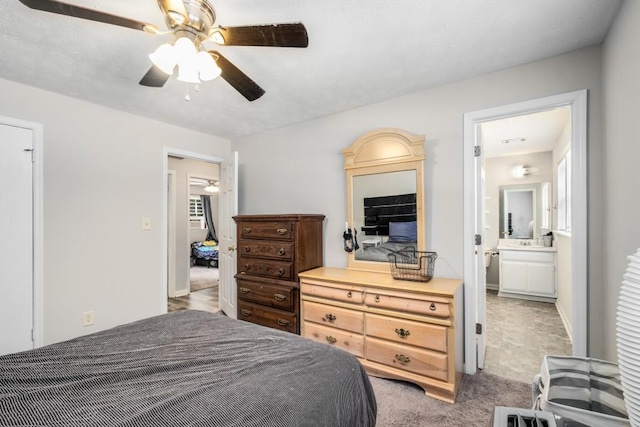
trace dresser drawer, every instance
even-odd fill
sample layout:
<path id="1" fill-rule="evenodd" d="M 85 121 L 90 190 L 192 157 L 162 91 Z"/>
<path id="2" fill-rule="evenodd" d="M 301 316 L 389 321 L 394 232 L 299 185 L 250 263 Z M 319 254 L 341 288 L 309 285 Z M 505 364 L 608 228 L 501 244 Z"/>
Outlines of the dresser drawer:
<path id="1" fill-rule="evenodd" d="M 367 337 L 365 345 L 365 353 L 367 359 L 389 366 L 418 374 L 445 381 L 448 381 L 448 359 L 447 354 L 421 349 L 414 347 Z"/>
<path id="2" fill-rule="evenodd" d="M 394 310 L 411 313 L 440 317 L 447 317 L 451 316 L 451 312 L 449 303 L 442 300 L 423 298 L 417 295 L 394 293 L 387 293 L 371 291 L 366 293 L 365 298 L 365 304 L 370 307 Z"/>
<path id="3" fill-rule="evenodd" d="M 279 308 L 285 310 L 294 310 L 297 297 L 297 289 L 290 287 L 268 284 L 263 283 L 237 279 L 237 294 L 240 299 Z"/>
<path id="4" fill-rule="evenodd" d="M 312 323 L 305 322 L 303 336 L 314 340 L 338 347 L 358 357 L 363 357 L 364 353 L 364 339 L 363 335 L 352 333 L 345 331 Z"/>
<path id="5" fill-rule="evenodd" d="M 292 222 L 284 221 L 275 221 L 253 222 L 240 221 L 237 225 L 239 239 L 262 239 L 277 240 L 292 241 L 294 235 Z"/>
<path id="6" fill-rule="evenodd" d="M 326 298 L 332 300 L 358 304 L 362 304 L 364 300 L 364 291 L 360 289 L 342 289 L 301 282 L 301 292 L 307 295 L 315 297 Z"/>
<path id="7" fill-rule="evenodd" d="M 289 242 L 284 242 L 252 240 L 242 240 L 238 242 L 238 252 L 245 257 L 250 257 L 276 259 L 286 261 L 290 261 L 294 259 L 294 244 Z"/>
<path id="8" fill-rule="evenodd" d="M 303 301 L 303 306 L 304 320 L 313 322 L 361 334 L 364 333 L 364 312 L 356 311 L 307 301 Z"/>
<path id="9" fill-rule="evenodd" d="M 293 313 L 284 312 L 280 310 L 243 301 L 238 299 L 238 309 L 237 316 L 239 320 L 243 320 L 269 327 L 298 334 L 298 324 L 297 315 Z"/>
<path id="10" fill-rule="evenodd" d="M 391 317 L 367 313 L 365 316 L 365 320 L 367 335 L 401 343 L 429 349 L 443 352 L 447 352 L 448 348 L 447 343 L 447 334 L 448 328 L 446 327 Z"/>
<path id="11" fill-rule="evenodd" d="M 241 253 L 238 257 L 238 264 L 237 268 L 239 274 L 247 274 L 266 277 L 275 278 L 283 280 L 294 280 L 293 275 L 293 264 L 289 262 L 251 258 L 243 256 Z"/>

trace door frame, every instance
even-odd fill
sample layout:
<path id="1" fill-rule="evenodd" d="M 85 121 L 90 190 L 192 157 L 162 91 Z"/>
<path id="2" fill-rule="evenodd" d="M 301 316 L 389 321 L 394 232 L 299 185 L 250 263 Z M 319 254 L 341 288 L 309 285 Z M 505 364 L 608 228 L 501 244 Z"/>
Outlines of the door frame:
<path id="1" fill-rule="evenodd" d="M 44 286 L 43 275 L 43 156 L 43 124 L 0 116 L 0 125 L 6 125 L 32 130 L 33 146 L 34 151 L 33 158 L 32 181 L 32 211 L 33 217 L 32 221 L 33 267 L 33 334 L 32 338 L 34 348 L 44 345 L 44 308 L 43 290 Z"/>
<path id="2" fill-rule="evenodd" d="M 160 314 L 167 313 L 168 309 L 167 303 L 168 295 L 168 276 L 167 274 L 168 260 L 168 171 L 169 173 L 168 162 L 169 156 L 183 157 L 188 159 L 220 164 L 225 160 L 222 158 L 165 146 L 163 150 L 162 193 L 162 213 L 163 211 L 162 226 L 163 234 L 162 241 L 163 265 L 162 267 L 163 277 L 159 294 L 160 298 Z"/>
<path id="3" fill-rule="evenodd" d="M 464 161 L 464 250 L 465 316 L 464 326 L 465 336 L 465 373 L 475 374 L 477 369 L 476 325 L 478 288 L 476 282 L 474 265 L 476 261 L 475 246 L 475 201 L 476 194 L 474 168 L 475 125 L 484 122 L 547 110 L 554 107 L 571 106 L 572 151 L 572 291 L 573 355 L 583 357 L 587 356 L 588 332 L 588 314 L 587 309 L 588 287 L 588 265 L 587 182 L 587 90 L 575 91 L 496 107 L 464 114 L 464 145 L 463 149 Z"/>

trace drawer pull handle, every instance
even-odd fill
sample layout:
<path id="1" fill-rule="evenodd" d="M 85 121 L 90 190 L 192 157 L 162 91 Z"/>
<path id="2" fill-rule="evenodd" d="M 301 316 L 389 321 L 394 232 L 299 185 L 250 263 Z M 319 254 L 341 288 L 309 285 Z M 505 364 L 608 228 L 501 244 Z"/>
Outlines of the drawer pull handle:
<path id="1" fill-rule="evenodd" d="M 247 254 L 248 253 L 251 251 L 250 247 L 246 246 L 245 248 L 244 246 L 244 250 Z"/>
<path id="2" fill-rule="evenodd" d="M 436 309 L 437 308 L 435 303 L 431 303 L 430 307 L 428 308 L 432 311 L 435 311 Z"/>
<path id="3" fill-rule="evenodd" d="M 282 256 L 283 255 L 285 255 L 286 251 L 284 248 L 280 248 L 278 251 L 278 254 Z"/>
<path id="4" fill-rule="evenodd" d="M 375 297 L 375 302 L 378 303 L 380 302 L 380 297 L 381 296 L 377 295 Z"/>
<path id="5" fill-rule="evenodd" d="M 336 316 L 329 313 L 323 317 L 323 321 L 327 321 L 331 323 L 332 323 L 336 320 Z"/>
<path id="6" fill-rule="evenodd" d="M 284 228 L 280 228 L 276 230 L 278 234 L 283 235 L 287 234 L 288 230 Z"/>
<path id="7" fill-rule="evenodd" d="M 347 294 L 348 299 L 349 298 L 352 298 L 352 293 L 350 290 Z"/>
<path id="8" fill-rule="evenodd" d="M 274 297 L 275 300 L 281 302 L 285 300 L 286 300 L 286 296 L 281 294 L 275 294 Z"/>
<path id="9" fill-rule="evenodd" d="M 245 287 L 241 287 L 239 288 L 240 292 L 245 294 L 250 292 L 250 289 Z"/>
<path id="10" fill-rule="evenodd" d="M 246 309 L 242 309 L 241 312 L 243 316 L 247 316 L 247 317 L 252 315 L 252 311 Z"/>
<path id="11" fill-rule="evenodd" d="M 396 360 L 397 362 L 404 366 L 410 363 L 410 361 L 411 361 L 409 356 L 405 356 L 404 354 L 396 354 L 395 357 L 394 364 Z"/>
<path id="12" fill-rule="evenodd" d="M 250 270 L 251 267 L 250 264 L 245 264 L 244 268 L 246 269 L 244 270 Z"/>
<path id="13" fill-rule="evenodd" d="M 326 340 L 328 343 L 333 345 L 334 344 L 337 342 L 337 339 L 331 336 L 326 336 Z"/>
<path id="14" fill-rule="evenodd" d="M 396 328 L 395 331 L 398 335 L 401 338 L 405 339 L 410 335 L 410 331 L 402 328 Z"/>
<path id="15" fill-rule="evenodd" d="M 281 326 L 286 326 L 290 324 L 291 323 L 287 320 L 283 319 L 277 319 L 277 323 Z"/>
<path id="16" fill-rule="evenodd" d="M 247 228 L 243 228 L 243 231 L 242 229 L 243 234 L 250 234 L 252 230 L 251 228 L 245 227 Z"/>
<path id="17" fill-rule="evenodd" d="M 284 268 L 280 268 L 278 271 L 278 275 L 282 276 L 283 274 L 284 276 L 285 272 Z"/>

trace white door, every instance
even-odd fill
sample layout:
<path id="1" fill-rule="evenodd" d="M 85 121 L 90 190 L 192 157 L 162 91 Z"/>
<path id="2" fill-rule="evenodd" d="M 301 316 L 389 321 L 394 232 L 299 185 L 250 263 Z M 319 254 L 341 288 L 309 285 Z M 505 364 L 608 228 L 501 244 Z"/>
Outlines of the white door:
<path id="1" fill-rule="evenodd" d="M 169 170 L 167 176 L 167 261 L 167 293 L 169 298 L 173 298 L 176 297 L 175 287 L 176 281 L 176 207 L 176 172 L 172 170 Z"/>
<path id="2" fill-rule="evenodd" d="M 34 327 L 33 297 L 34 293 L 33 258 L 34 251 L 33 240 L 33 130 L 9 125 L 0 124 L 0 200 L 0 266 L 0 339 L 0 354 L 5 354 L 32 349 L 34 345 L 32 337 L 32 331 Z"/>
<path id="3" fill-rule="evenodd" d="M 235 280 L 235 275 L 237 270 L 236 259 L 236 227 L 233 218 L 238 212 L 238 197 L 237 193 L 238 173 L 237 169 L 238 159 L 238 152 L 234 152 L 230 161 L 223 162 L 220 166 L 219 195 L 220 199 L 219 208 L 219 228 L 218 232 L 220 273 L 219 284 L 219 300 L 220 308 L 228 317 L 237 318 L 237 292 Z"/>
<path id="4" fill-rule="evenodd" d="M 475 223 L 476 235 L 480 235 L 480 244 L 475 246 L 475 267 L 477 290 L 476 310 L 477 314 L 476 323 L 480 325 L 480 329 L 476 335 L 477 351 L 477 368 L 483 370 L 485 354 L 486 307 L 486 272 L 484 252 L 486 212 L 484 169 L 484 157 L 482 151 L 482 138 L 480 125 L 475 125 L 476 135 L 476 146 L 480 148 L 477 152 L 475 164 L 476 200 L 476 218 Z"/>

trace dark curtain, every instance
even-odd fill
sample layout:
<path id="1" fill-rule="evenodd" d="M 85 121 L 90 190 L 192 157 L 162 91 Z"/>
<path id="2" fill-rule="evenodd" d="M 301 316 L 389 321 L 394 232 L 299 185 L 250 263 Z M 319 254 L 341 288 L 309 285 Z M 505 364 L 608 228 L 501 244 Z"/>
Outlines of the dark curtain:
<path id="1" fill-rule="evenodd" d="M 214 226 L 212 217 L 210 196 L 206 195 L 200 195 L 203 206 L 203 208 L 206 224 L 208 229 L 208 233 L 206 239 L 207 240 L 213 240 L 218 241 Z"/>

